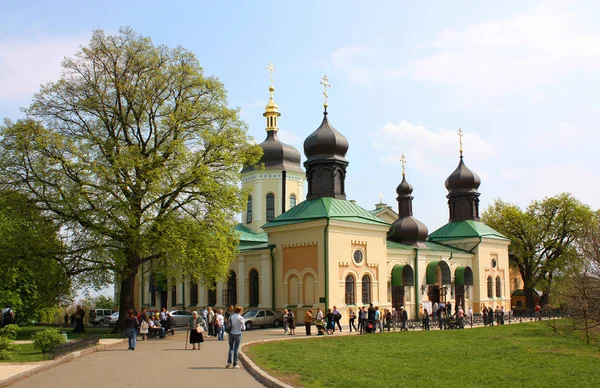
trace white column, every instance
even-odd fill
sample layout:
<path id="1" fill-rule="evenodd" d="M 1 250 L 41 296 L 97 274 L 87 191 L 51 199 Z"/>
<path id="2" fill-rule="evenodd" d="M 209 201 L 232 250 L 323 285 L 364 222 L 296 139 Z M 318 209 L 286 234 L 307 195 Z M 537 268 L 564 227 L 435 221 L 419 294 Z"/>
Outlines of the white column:
<path id="1" fill-rule="evenodd" d="M 259 277 L 259 306 L 264 308 L 271 307 L 272 296 L 271 293 L 272 292 L 271 287 L 272 283 L 271 279 L 271 275 L 270 254 L 261 254 L 261 263 Z"/>
<path id="2" fill-rule="evenodd" d="M 248 302 L 246 299 L 246 278 L 244 256 L 239 255 L 238 260 L 238 271 L 236 275 L 237 283 L 237 304 L 241 306 L 247 306 Z"/>
<path id="3" fill-rule="evenodd" d="M 216 283 L 216 305 L 219 306 L 223 306 L 227 309 L 227 301 L 223 300 L 223 291 L 224 287 L 223 286 L 223 282 L 219 281 L 217 282 Z M 205 303 L 204 305 L 208 304 L 209 303 Z"/>
<path id="4" fill-rule="evenodd" d="M 199 306 L 204 306 L 208 304 L 207 297 L 207 291 L 208 285 L 204 284 L 205 285 L 200 285 L 199 283 L 198 289 L 199 293 L 198 298 L 198 302 Z"/>

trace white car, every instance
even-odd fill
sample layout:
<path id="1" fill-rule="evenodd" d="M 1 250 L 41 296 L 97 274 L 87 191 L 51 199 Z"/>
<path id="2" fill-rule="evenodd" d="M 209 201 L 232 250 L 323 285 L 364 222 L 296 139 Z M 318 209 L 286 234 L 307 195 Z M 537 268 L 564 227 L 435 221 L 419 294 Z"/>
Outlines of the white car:
<path id="1" fill-rule="evenodd" d="M 170 312 L 169 311 L 169 315 L 174 318 L 173 319 L 173 324 L 175 327 L 180 326 L 186 326 L 189 322 L 189 320 L 192 316 L 192 312 L 191 312 L 184 310 L 175 310 Z"/>
<path id="2" fill-rule="evenodd" d="M 119 312 L 115 312 L 109 316 L 104 318 L 104 324 L 113 327 L 115 326 L 119 318 Z"/>

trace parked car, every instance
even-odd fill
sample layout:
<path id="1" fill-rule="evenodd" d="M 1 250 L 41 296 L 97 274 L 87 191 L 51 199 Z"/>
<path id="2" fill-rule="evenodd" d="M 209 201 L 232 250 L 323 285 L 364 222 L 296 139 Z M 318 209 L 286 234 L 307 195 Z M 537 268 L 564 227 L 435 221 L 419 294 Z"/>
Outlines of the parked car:
<path id="1" fill-rule="evenodd" d="M 262 327 L 269 326 L 280 327 L 282 323 L 282 314 L 269 309 L 250 309 L 243 314 L 245 321 L 246 329 L 250 330 L 255 327 Z"/>
<path id="2" fill-rule="evenodd" d="M 112 327 L 115 326 L 119 318 L 119 312 L 116 312 L 111 315 L 105 318 L 104 323 L 105 324 Z"/>
<path id="3" fill-rule="evenodd" d="M 170 312 L 169 311 L 169 315 L 173 317 L 173 322 L 174 326 L 186 326 L 189 322 L 189 320 L 192 316 L 192 312 L 191 312 L 184 310 L 175 310 Z"/>
<path id="4" fill-rule="evenodd" d="M 106 323 L 106 319 L 114 313 L 115 312 L 111 309 L 91 309 L 89 315 L 89 323 L 93 325 L 98 325 L 102 326 Z"/>

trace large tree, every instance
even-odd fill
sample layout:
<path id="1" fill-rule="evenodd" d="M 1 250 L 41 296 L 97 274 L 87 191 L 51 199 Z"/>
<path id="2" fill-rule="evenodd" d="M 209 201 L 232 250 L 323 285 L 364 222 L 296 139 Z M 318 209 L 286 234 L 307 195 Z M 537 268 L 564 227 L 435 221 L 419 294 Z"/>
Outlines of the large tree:
<path id="1" fill-rule="evenodd" d="M 44 218 L 34 204 L 29 201 L 25 195 L 13 191 L 5 190 L 0 193 L 0 307 L 10 304 L 16 313 L 16 319 L 21 322 L 41 319 L 44 309 L 55 307 L 69 299 L 71 283 L 65 269 L 58 261 L 62 256 L 62 245 L 58 236 L 58 231 L 55 225 Z"/>
<path id="2" fill-rule="evenodd" d="M 547 197 L 542 200 L 534 201 L 524 210 L 520 209 L 517 205 L 496 200 L 484 212 L 482 218 L 483 222 L 507 236 L 511 241 L 509 256 L 512 263 L 518 268 L 524 283 L 524 290 L 527 308 L 534 308 L 534 288 L 543 290 L 542 304 L 547 303 L 553 277 L 565 268 L 567 262 L 577 257 L 574 242 L 578 232 L 588 220 L 590 213 L 589 208 L 566 192 L 553 197 Z"/>
<path id="3" fill-rule="evenodd" d="M 228 108 L 225 89 L 217 78 L 205 76 L 195 56 L 185 49 L 154 45 L 150 39 L 124 27 L 117 35 L 107 35 L 101 30 L 94 31 L 90 44 L 62 63 L 63 73 L 59 80 L 41 87 L 27 111 L 28 118 L 14 123 L 7 120 L 2 129 L 1 157 L 4 177 L 14 187 L 28 195 L 56 224 L 69 251 L 62 261 L 71 275 L 92 274 L 88 279 L 106 283 L 106 276 L 115 275 L 120 283 L 120 316 L 125 318 L 127 309 L 133 308 L 134 282 L 141 264 L 150 263 L 180 279 L 182 274 L 207 281 L 223 277 L 236 253 L 235 216 L 243 207 L 243 194 L 239 186 L 239 172 L 243 164 L 255 164 L 260 156 L 260 148 L 251 143 L 237 110 Z"/>

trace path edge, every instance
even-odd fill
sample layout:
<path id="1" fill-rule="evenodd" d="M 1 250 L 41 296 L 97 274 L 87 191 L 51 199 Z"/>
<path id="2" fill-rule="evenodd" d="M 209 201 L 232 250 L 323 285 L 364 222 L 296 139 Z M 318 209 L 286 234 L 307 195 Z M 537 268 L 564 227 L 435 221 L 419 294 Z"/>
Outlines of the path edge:
<path id="1" fill-rule="evenodd" d="M 68 362 L 80 357 L 90 354 L 124 343 L 126 339 L 119 340 L 121 341 L 110 344 L 101 344 L 78 351 L 73 352 L 68 354 L 48 363 L 18 374 L 12 376 L 6 379 L 0 381 L 0 388 L 2 388 L 36 374 L 47 370 Z"/>

